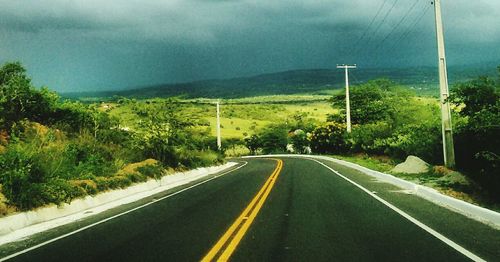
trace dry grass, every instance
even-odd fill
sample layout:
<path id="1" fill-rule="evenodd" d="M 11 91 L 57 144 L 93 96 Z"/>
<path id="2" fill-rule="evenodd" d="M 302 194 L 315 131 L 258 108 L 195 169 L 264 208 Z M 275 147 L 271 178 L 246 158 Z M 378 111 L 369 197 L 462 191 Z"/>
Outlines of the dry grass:
<path id="1" fill-rule="evenodd" d="M 129 164 L 127 165 L 118 171 L 116 175 L 118 176 L 122 176 L 128 174 L 139 174 L 139 172 L 137 170 L 138 168 L 151 165 L 155 165 L 158 164 L 158 161 L 154 159 L 146 159 L 145 161 Z"/>
<path id="2" fill-rule="evenodd" d="M 5 216 L 12 213 L 16 212 L 16 211 L 15 207 L 11 206 L 8 205 L 6 197 L 2 194 L 2 186 L 0 183 L 0 217 Z"/>
<path id="3" fill-rule="evenodd" d="M 478 204 L 469 194 L 462 192 L 456 191 L 450 188 L 437 188 L 440 192 L 451 197 L 462 200 L 469 203 L 474 204 Z"/>

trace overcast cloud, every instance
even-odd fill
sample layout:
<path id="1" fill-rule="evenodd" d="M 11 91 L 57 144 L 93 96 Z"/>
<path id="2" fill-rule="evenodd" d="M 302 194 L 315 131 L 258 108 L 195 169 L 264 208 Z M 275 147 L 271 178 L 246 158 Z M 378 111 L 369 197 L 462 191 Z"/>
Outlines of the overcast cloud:
<path id="1" fill-rule="evenodd" d="M 433 10 L 429 0 L 399 0 L 383 24 L 379 23 L 396 0 L 313 0 L 309 1 L 248 0 L 130 0 L 126 1 L 112 0 L 103 1 L 91 0 L 0 0 L 0 62 L 18 60 L 25 64 L 38 85 L 46 85 L 58 91 L 72 91 L 127 88 L 158 83 L 179 82 L 210 78 L 222 78 L 304 68 L 333 68 L 338 63 L 355 63 L 363 67 L 412 66 L 417 65 L 435 66 L 435 36 Z M 442 0 L 449 65 L 453 65 L 500 61 L 500 0 Z M 366 30 L 369 24 L 384 1 L 385 5 L 372 27 Z M 414 4 L 407 18 L 403 17 Z"/>

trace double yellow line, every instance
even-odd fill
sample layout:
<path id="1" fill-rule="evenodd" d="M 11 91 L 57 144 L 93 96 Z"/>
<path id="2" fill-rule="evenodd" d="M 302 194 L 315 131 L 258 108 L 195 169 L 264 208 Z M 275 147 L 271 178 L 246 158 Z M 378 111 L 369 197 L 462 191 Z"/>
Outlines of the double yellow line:
<path id="1" fill-rule="evenodd" d="M 214 261 L 227 261 L 233 253 L 260 210 L 271 191 L 276 181 L 283 166 L 283 161 L 278 159 L 276 168 L 260 190 L 250 203 L 231 226 L 219 240 L 206 255 L 202 260 L 203 262 Z"/>

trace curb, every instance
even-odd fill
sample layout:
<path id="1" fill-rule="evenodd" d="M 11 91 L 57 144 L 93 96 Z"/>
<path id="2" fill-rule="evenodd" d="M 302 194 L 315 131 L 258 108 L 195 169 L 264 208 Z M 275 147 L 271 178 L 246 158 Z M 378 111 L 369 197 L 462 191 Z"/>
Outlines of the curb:
<path id="1" fill-rule="evenodd" d="M 375 178 L 380 181 L 388 183 L 399 187 L 403 189 L 412 191 L 413 194 L 425 199 L 436 204 L 452 210 L 473 219 L 491 226 L 497 229 L 500 229 L 500 213 L 445 195 L 434 189 L 426 186 L 416 184 L 381 172 L 375 171 L 357 164 L 346 161 L 324 156 L 308 155 L 299 155 L 277 154 L 278 155 L 255 156 L 247 156 L 242 158 L 269 157 L 288 157 L 311 158 L 324 160 L 332 162 L 355 169 Z"/>
<path id="2" fill-rule="evenodd" d="M 158 180 L 151 180 L 131 186 L 127 188 L 114 190 L 100 193 L 95 196 L 87 196 L 82 199 L 76 199 L 69 203 L 65 203 L 59 206 L 53 205 L 26 212 L 23 212 L 0 218 L 0 245 L 46 230 L 87 217 L 124 204 L 130 203 L 175 187 L 182 185 L 235 166 L 237 163 L 233 162 L 229 162 L 223 165 L 196 169 L 165 176 Z"/>

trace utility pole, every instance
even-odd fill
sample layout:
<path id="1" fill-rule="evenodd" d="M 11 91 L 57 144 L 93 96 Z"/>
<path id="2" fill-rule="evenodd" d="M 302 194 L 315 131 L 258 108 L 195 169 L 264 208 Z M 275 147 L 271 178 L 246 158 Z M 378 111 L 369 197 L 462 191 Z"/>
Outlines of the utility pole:
<path id="1" fill-rule="evenodd" d="M 216 129 L 217 143 L 217 147 L 220 152 L 221 148 L 221 140 L 220 115 L 220 104 L 219 99 L 216 103 L 216 109 L 217 113 L 216 122 Z"/>
<path id="2" fill-rule="evenodd" d="M 353 69 L 357 68 L 356 64 L 352 65 L 348 65 L 344 64 L 345 65 L 337 65 L 337 68 L 341 68 L 345 69 L 345 76 L 346 96 L 346 116 L 347 132 L 350 133 L 351 131 L 351 124 L 350 107 L 349 88 L 349 84 L 348 69 Z"/>
<path id="3" fill-rule="evenodd" d="M 442 128 L 443 150 L 445 166 L 451 168 L 455 166 L 455 159 L 453 138 L 450 106 L 447 100 L 449 93 L 447 71 L 445 52 L 444 35 L 441 10 L 441 0 L 434 0 L 435 14 L 436 30 L 438 54 L 439 79 L 442 122 Z"/>

